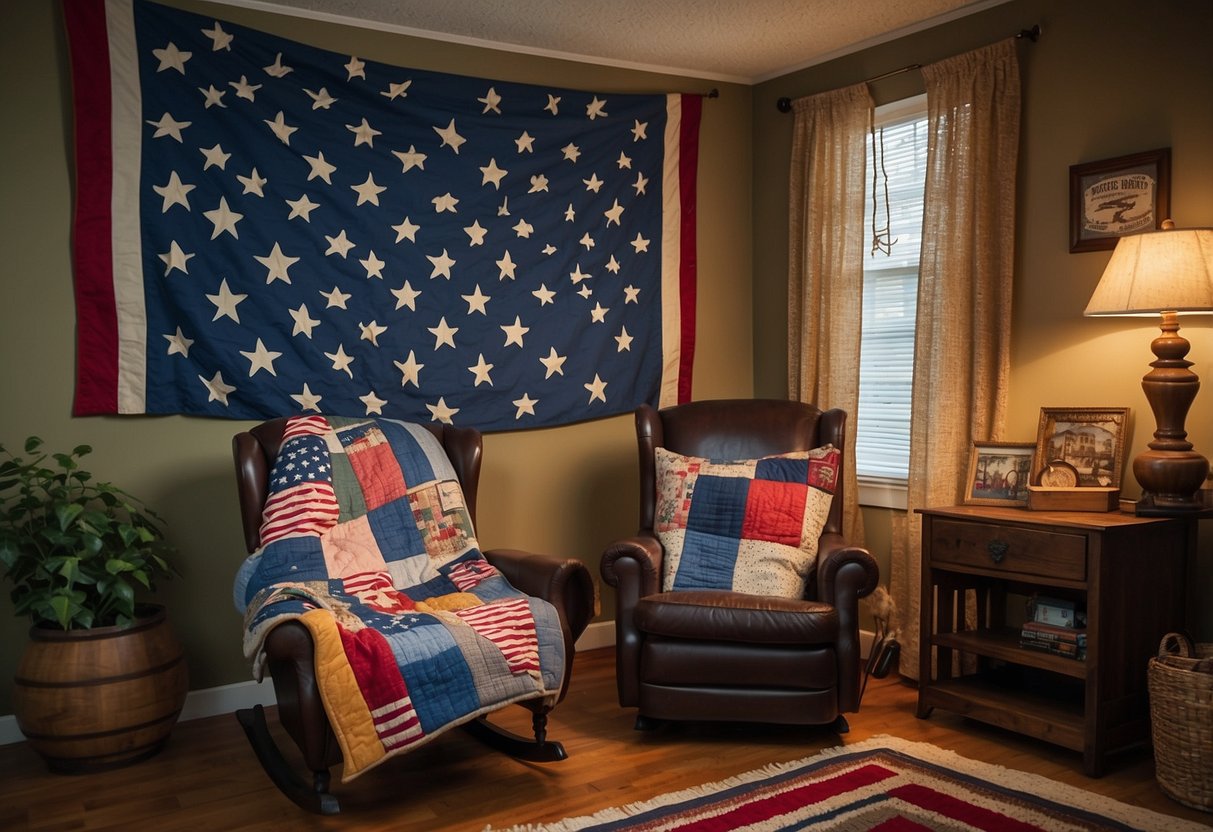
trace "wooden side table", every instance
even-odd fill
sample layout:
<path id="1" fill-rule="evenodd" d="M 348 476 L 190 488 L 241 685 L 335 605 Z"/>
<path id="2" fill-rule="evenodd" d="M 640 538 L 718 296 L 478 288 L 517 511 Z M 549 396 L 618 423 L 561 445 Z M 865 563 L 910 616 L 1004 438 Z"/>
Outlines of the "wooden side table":
<path id="1" fill-rule="evenodd" d="M 1163 635 L 1184 625 L 1186 563 L 1195 556 L 1196 522 L 1189 519 L 1140 517 L 1119 513 L 1058 512 L 979 506 L 921 509 L 923 545 L 918 716 L 925 719 L 937 707 L 1082 752 L 1084 773 L 1095 778 L 1103 774 L 1106 754 L 1149 740 L 1147 666 Z M 1038 595 L 1074 600 L 1087 614 L 1087 649 L 1085 661 L 1020 647 L 1018 622 L 1008 624 L 1008 597 Z M 975 599 L 976 620 L 965 621 L 966 598 Z M 975 668 L 962 671 L 961 655 L 976 657 Z"/>

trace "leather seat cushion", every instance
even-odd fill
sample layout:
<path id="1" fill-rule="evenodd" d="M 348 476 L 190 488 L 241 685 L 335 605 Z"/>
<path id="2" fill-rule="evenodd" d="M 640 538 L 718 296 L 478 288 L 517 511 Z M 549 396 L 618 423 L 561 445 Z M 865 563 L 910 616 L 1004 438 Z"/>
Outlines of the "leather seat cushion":
<path id="1" fill-rule="evenodd" d="M 683 640 L 652 635 L 644 640 L 641 650 L 641 677 L 645 685 L 666 685 L 680 688 L 703 686 L 725 690 L 823 690 L 837 687 L 838 659 L 833 646 L 823 645 L 749 644 Z"/>
<path id="2" fill-rule="evenodd" d="M 775 644 L 835 644 L 839 631 L 838 613 L 833 606 L 821 602 L 753 595 L 721 590 L 694 590 L 662 593 L 640 598 L 633 614 L 635 625 L 645 633 L 683 639 Z"/>

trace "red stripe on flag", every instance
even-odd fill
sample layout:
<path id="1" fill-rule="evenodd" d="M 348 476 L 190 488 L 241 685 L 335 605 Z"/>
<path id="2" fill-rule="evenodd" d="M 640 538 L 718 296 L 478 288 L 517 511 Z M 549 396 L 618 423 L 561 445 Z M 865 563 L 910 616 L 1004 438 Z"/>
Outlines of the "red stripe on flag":
<path id="1" fill-rule="evenodd" d="M 118 365 L 118 330 L 112 266 L 112 236 L 110 206 L 112 187 L 112 167 L 110 66 L 104 0 L 75 0 L 63 4 L 69 42 L 74 103 L 75 207 L 73 224 L 74 286 L 77 315 L 76 389 L 73 412 L 74 416 L 117 412 Z"/>
<path id="2" fill-rule="evenodd" d="M 360 573 L 342 578 L 343 591 L 351 595 L 379 590 L 394 589 L 388 572 L 379 572 L 372 572 Z"/>
<path id="3" fill-rule="evenodd" d="M 270 495 L 263 512 L 263 521 L 260 532 L 262 546 L 285 537 L 306 534 L 319 535 L 335 525 L 341 516 L 332 485 L 325 482 L 311 482 L 289 488 Z"/>
<path id="4" fill-rule="evenodd" d="M 535 623 L 526 598 L 518 598 L 491 603 L 458 611 L 456 615 L 467 623 L 478 634 L 492 642 L 501 652 L 511 670 L 515 674 L 539 670 L 538 648 Z"/>
<path id="5" fill-rule="evenodd" d="M 468 591 L 499 572 L 498 570 L 486 561 L 480 560 L 474 560 L 459 564 L 450 570 L 448 577 L 460 591 Z"/>
<path id="6" fill-rule="evenodd" d="M 678 400 L 680 404 L 691 401 L 692 372 L 695 346 L 697 272 L 697 235 L 696 196 L 699 135 L 702 107 L 702 95 L 683 95 L 681 105 L 679 170 L 681 206 L 680 296 L 681 311 L 680 360 L 678 383 Z"/>
<path id="7" fill-rule="evenodd" d="M 282 441 L 298 436 L 313 435 L 323 435 L 329 431 L 330 427 L 326 418 L 322 416 L 299 416 L 289 418 L 284 429 Z"/>

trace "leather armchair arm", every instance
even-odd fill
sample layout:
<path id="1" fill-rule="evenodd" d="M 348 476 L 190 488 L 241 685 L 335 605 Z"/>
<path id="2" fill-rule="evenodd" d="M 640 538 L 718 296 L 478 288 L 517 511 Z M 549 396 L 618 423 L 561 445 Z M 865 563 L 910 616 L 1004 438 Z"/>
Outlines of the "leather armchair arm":
<path id="1" fill-rule="evenodd" d="M 615 541 L 604 550 L 600 565 L 600 571 L 604 580 L 610 585 L 618 588 L 622 592 L 635 582 L 637 597 L 654 594 L 659 591 L 660 578 L 664 551 L 660 541 L 650 534 L 639 533 L 633 536 Z"/>
<path id="2" fill-rule="evenodd" d="M 635 624 L 635 609 L 639 599 L 659 592 L 663 548 L 657 538 L 643 533 L 611 543 L 603 553 L 600 565 L 601 575 L 608 584 L 616 588 L 616 633 L 617 683 L 621 706 L 637 706 L 639 698 L 639 667 L 640 633 Z"/>
<path id="3" fill-rule="evenodd" d="M 817 599 L 837 606 L 849 597 L 856 601 L 873 592 L 879 582 L 879 568 L 869 552 L 861 547 L 852 546 L 839 534 L 823 534 L 819 542 L 816 572 L 816 585 Z M 840 573 L 849 563 L 857 567 L 854 576 L 840 586 Z"/>
<path id="4" fill-rule="evenodd" d="M 839 658 L 839 712 L 853 712 L 858 711 L 861 667 L 859 643 L 859 600 L 873 592 L 879 581 L 879 568 L 869 552 L 862 548 L 848 545 L 840 534 L 826 534 L 820 539 L 816 578 L 817 599 L 834 605 L 839 615 L 839 635 L 837 645 L 837 654 Z"/>

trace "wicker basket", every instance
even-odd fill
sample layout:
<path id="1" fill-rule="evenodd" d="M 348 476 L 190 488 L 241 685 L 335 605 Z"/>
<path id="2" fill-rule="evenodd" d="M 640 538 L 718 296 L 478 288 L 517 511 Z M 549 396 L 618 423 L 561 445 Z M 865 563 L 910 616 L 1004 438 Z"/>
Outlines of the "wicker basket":
<path id="1" fill-rule="evenodd" d="M 1194 644 L 1185 636 L 1173 632 L 1164 637 L 1160 645 L 1158 657 L 1149 659 L 1148 682 L 1157 780 L 1166 795 L 1187 806 L 1213 813 L 1213 644 Z"/>

